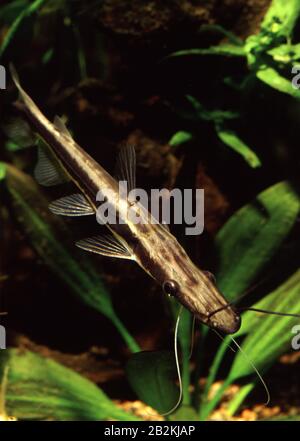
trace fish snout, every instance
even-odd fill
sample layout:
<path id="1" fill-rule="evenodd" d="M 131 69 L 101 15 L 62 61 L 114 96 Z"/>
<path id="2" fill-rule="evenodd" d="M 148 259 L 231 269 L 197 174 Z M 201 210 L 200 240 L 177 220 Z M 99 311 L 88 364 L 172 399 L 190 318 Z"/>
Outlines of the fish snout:
<path id="1" fill-rule="evenodd" d="M 208 320 L 207 325 L 216 330 L 221 332 L 225 334 L 234 334 L 240 329 L 241 325 L 241 319 L 240 315 L 233 310 L 228 311 L 221 311 L 217 312 Z"/>

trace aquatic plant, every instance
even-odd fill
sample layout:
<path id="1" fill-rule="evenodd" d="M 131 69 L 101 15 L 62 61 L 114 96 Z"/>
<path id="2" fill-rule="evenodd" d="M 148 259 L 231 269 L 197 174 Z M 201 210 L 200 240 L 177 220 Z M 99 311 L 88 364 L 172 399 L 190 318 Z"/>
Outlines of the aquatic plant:
<path id="1" fill-rule="evenodd" d="M 154 160 L 148 165 L 143 154 L 150 146 L 143 143 L 139 173 L 143 176 L 160 161 L 165 169 L 166 151 L 171 152 L 172 158 L 186 154 L 188 159 L 187 167 L 192 167 L 189 154 L 194 153 L 199 161 L 199 140 L 208 139 L 209 145 L 203 150 L 212 152 L 214 164 L 220 165 L 224 157 L 215 146 L 225 145 L 226 167 L 234 162 L 232 174 L 236 173 L 236 160 L 241 158 L 241 169 L 245 165 L 252 181 L 259 181 L 259 188 L 250 199 L 238 181 L 234 184 L 242 196 L 232 207 L 231 215 L 216 234 L 205 252 L 211 254 L 217 284 L 228 300 L 243 308 L 246 304 L 256 308 L 281 312 L 300 313 L 299 295 L 300 277 L 298 261 L 299 240 L 293 234 L 299 216 L 300 200 L 294 172 L 282 166 L 287 155 L 289 164 L 298 162 L 285 145 L 274 162 L 273 144 L 264 153 L 246 135 L 242 121 L 246 119 L 248 132 L 255 132 L 256 128 L 249 117 L 244 98 L 260 87 L 266 96 L 264 104 L 271 107 L 279 95 L 285 99 L 282 114 L 297 114 L 299 91 L 291 86 L 291 69 L 300 59 L 297 29 L 300 13 L 299 1 L 273 0 L 261 23 L 258 32 L 243 39 L 219 25 L 203 25 L 196 37 L 202 46 L 202 35 L 219 35 L 223 40 L 217 45 L 176 50 L 172 54 L 161 51 L 152 62 L 158 70 L 173 63 L 184 63 L 185 70 L 189 71 L 189 61 L 214 57 L 222 63 L 233 59 L 236 63 L 222 79 L 226 94 L 219 100 L 202 102 L 200 91 L 209 87 L 209 78 L 195 90 L 186 89 L 180 77 L 173 74 L 178 90 L 170 95 L 152 86 L 124 111 L 122 99 L 128 90 L 118 90 L 122 69 L 114 86 L 118 92 L 111 100 L 105 101 L 105 93 L 114 94 L 111 66 L 115 61 L 115 53 L 109 58 L 101 29 L 90 27 L 89 37 L 94 42 L 93 53 L 82 32 L 80 17 L 84 7 L 81 3 L 57 0 L 14 0 L 0 7 L 0 25 L 5 29 L 0 44 L 0 63 L 12 60 L 20 64 L 22 70 L 33 75 L 33 82 L 48 70 L 55 73 L 52 79 L 49 100 L 50 112 L 59 108 L 68 116 L 75 133 L 84 125 L 71 114 L 68 98 L 78 93 L 76 105 L 81 111 L 87 108 L 92 119 L 96 115 L 96 131 L 106 130 L 107 121 L 115 111 L 109 143 L 121 142 L 134 125 L 148 127 L 156 112 L 155 101 L 164 107 L 163 118 L 170 117 L 171 122 L 159 125 L 157 137 L 168 146 L 160 154 L 156 144 Z M 58 291 L 67 290 L 99 315 L 99 333 L 106 318 L 127 348 L 120 356 L 128 383 L 137 397 L 161 413 L 166 413 L 173 407 L 179 396 L 178 380 L 172 342 L 161 351 L 143 351 L 143 341 L 131 329 L 133 318 L 120 313 L 113 300 L 112 289 L 101 264 L 75 248 L 68 222 L 48 212 L 50 195 L 36 184 L 31 176 L 33 157 L 30 147 L 38 143 L 19 127 L 17 134 L 6 121 L 2 121 L 0 177 L 2 202 L 0 213 L 4 229 L 18 228 L 37 260 L 42 261 Z M 238 384 L 241 388 L 225 403 L 228 417 L 233 416 L 245 404 L 250 393 L 263 387 L 253 367 L 253 363 L 268 383 L 268 371 L 281 355 L 290 350 L 291 330 L 297 319 L 290 317 L 268 316 L 250 311 L 242 313 L 242 328 L 234 337 L 243 352 L 236 350 L 228 336 L 217 346 L 218 338 L 205 326 L 193 328 L 193 320 L 189 312 L 184 310 L 181 314 L 178 332 L 179 359 L 182 378 L 183 395 L 181 406 L 165 418 L 172 420 L 207 420 L 219 405 L 231 384 Z M 49 420 L 133 420 L 138 418 L 120 409 L 97 385 L 47 357 L 16 348 L 0 353 L 0 379 L 7 371 L 7 384 L 4 392 L 6 413 L 20 419 Z M 166 308 L 158 309 L 162 320 L 174 329 L 179 307 L 174 299 L 166 299 Z M 95 97 L 93 88 L 91 104 L 81 91 L 89 87 L 90 71 L 96 72 L 100 95 Z M 23 42 L 30 48 L 35 42 L 34 61 L 24 52 Z M 271 120 L 265 123 L 266 130 L 276 134 L 275 123 Z M 4 119 L 12 116 L 11 95 L 2 102 L 11 106 Z M 43 25 L 52 30 L 46 38 L 41 38 Z M 101 159 L 102 138 L 95 146 Z M 221 387 L 213 394 L 213 385 L 221 379 Z M 97 99 L 106 110 L 101 113 L 95 104 Z M 212 70 L 209 77 L 218 82 L 217 73 Z M 9 277 L 1 269 L 1 284 Z M 271 175 L 267 172 L 275 163 L 276 172 Z M 265 108 L 256 107 L 255 112 L 264 114 Z M 145 292 L 140 292 L 139 302 L 143 303 Z M 52 302 L 60 302 L 55 291 Z M 250 294 L 238 301 L 239 297 L 250 290 Z M 287 136 L 288 129 L 281 125 L 282 132 Z M 132 293 L 127 290 L 122 296 L 128 296 Z M 141 106 L 147 107 L 141 116 Z"/>

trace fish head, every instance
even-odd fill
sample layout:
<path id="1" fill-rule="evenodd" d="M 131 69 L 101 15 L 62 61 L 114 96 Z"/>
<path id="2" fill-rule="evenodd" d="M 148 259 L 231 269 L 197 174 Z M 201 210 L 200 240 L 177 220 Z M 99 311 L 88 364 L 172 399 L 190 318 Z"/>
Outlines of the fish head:
<path id="1" fill-rule="evenodd" d="M 238 331 L 241 325 L 241 319 L 239 314 L 226 300 L 218 288 L 214 279 L 210 273 L 202 271 L 191 262 L 188 257 L 180 260 L 179 256 L 169 266 L 169 274 L 165 274 L 165 279 L 162 284 L 164 292 L 170 296 L 174 297 L 198 319 L 204 324 L 217 331 L 227 334 L 232 334 Z"/>

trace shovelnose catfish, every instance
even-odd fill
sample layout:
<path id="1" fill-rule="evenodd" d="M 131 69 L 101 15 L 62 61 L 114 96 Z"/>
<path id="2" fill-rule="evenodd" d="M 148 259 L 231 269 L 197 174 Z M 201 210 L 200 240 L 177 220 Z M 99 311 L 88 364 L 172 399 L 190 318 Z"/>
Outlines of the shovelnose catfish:
<path id="1" fill-rule="evenodd" d="M 81 240 L 75 244 L 84 250 L 106 256 L 134 260 L 154 279 L 160 284 L 167 295 L 174 297 L 200 321 L 214 330 L 219 336 L 219 331 L 226 334 L 232 334 L 238 331 L 241 325 L 240 314 L 231 303 L 228 303 L 217 287 L 213 275 L 198 268 L 192 261 L 165 224 L 159 223 L 147 209 L 137 200 L 130 199 L 128 195 L 135 187 L 135 172 L 136 160 L 134 147 L 130 146 L 121 149 L 117 160 L 119 181 L 113 177 L 82 148 L 75 142 L 62 120 L 56 116 L 53 123 L 46 118 L 22 87 L 14 67 L 10 66 L 12 77 L 21 97 L 15 105 L 25 113 L 30 124 L 47 145 L 47 149 L 39 148 L 39 159 L 35 171 L 36 180 L 46 187 L 72 180 L 78 189 L 77 193 L 58 199 L 50 204 L 49 209 L 57 215 L 74 216 L 98 215 L 101 204 L 107 203 L 113 208 L 117 218 L 116 222 L 105 223 L 110 233 L 103 236 L 97 236 Z M 180 389 L 179 397 L 176 404 L 166 415 L 175 410 L 182 399 L 182 385 L 178 358 L 177 339 L 180 313 L 176 322 L 174 338 L 175 357 Z M 232 342 L 244 355 L 257 374 L 266 390 L 269 402 L 269 392 L 263 379 L 253 363 L 243 351 L 238 343 L 231 337 Z M 298 314 L 268 311 L 251 307 L 240 309 L 285 316 L 300 317 Z M 135 222 L 128 215 L 129 211 L 134 214 L 133 219 L 139 218 L 141 222 Z M 126 183 L 126 191 L 120 192 L 120 183 Z M 99 198 L 99 192 L 106 196 Z"/>
<path id="2" fill-rule="evenodd" d="M 70 178 L 75 184 L 80 192 L 59 199 L 50 204 L 50 210 L 58 215 L 71 216 L 95 215 L 97 211 L 97 195 L 100 189 L 108 189 L 109 203 L 113 205 L 119 222 L 108 224 L 109 234 L 85 239 L 75 244 L 85 250 L 107 256 L 134 260 L 151 276 L 160 284 L 167 295 L 173 296 L 199 320 L 210 327 L 227 334 L 235 333 L 240 327 L 240 316 L 219 291 L 211 274 L 198 268 L 192 261 L 165 224 L 152 222 L 151 215 L 138 201 L 132 202 L 125 197 L 120 197 L 119 182 L 105 170 L 81 147 L 75 142 L 62 120 L 57 116 L 52 124 L 44 115 L 22 87 L 14 67 L 11 67 L 12 78 L 19 91 L 20 99 L 15 105 L 25 113 L 31 125 L 49 146 L 49 152 L 39 148 L 39 160 L 35 170 L 35 177 L 40 184 L 47 186 L 57 185 Z M 129 191 L 135 188 L 135 151 L 131 145 L 120 150 L 118 161 L 118 176 L 122 182 L 126 181 Z M 146 221 L 137 223 L 131 221 L 127 216 L 128 208 Z"/>
<path id="3" fill-rule="evenodd" d="M 174 297 L 198 319 L 207 326 L 227 334 L 232 334 L 238 331 L 241 325 L 240 315 L 230 302 L 229 304 L 218 289 L 213 275 L 207 271 L 199 269 L 191 260 L 183 248 L 169 230 L 167 225 L 157 222 L 152 215 L 139 201 L 128 198 L 128 192 L 135 189 L 135 174 L 136 160 L 134 147 L 130 146 L 121 149 L 117 162 L 119 181 L 113 177 L 82 148 L 76 143 L 62 120 L 57 115 L 52 123 L 47 119 L 22 87 L 14 67 L 11 64 L 10 68 L 13 80 L 19 92 L 21 98 L 14 104 L 25 113 L 30 124 L 47 145 L 48 149 L 39 148 L 39 159 L 35 171 L 35 176 L 40 185 L 51 186 L 72 180 L 80 192 L 59 199 L 51 203 L 49 207 L 54 214 L 66 216 L 82 216 L 98 214 L 100 204 L 108 201 L 117 215 L 117 222 L 105 223 L 110 233 L 81 240 L 75 244 L 85 250 L 106 256 L 134 260 L 154 279 L 160 284 L 167 295 Z M 261 310 L 253 308 L 242 308 L 259 312 L 297 317 L 300 315 Z M 104 188 L 105 197 L 97 206 L 98 194 Z M 126 192 L 120 192 L 120 183 L 126 183 Z M 135 214 L 131 217 L 127 216 L 129 211 Z M 135 223 L 132 218 L 142 220 Z"/>

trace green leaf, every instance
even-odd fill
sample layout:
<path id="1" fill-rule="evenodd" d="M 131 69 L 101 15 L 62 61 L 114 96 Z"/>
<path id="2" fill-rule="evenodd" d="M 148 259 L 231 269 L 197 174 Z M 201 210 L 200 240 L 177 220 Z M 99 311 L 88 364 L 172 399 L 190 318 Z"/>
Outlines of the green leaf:
<path id="1" fill-rule="evenodd" d="M 189 141 L 193 138 L 193 136 L 190 132 L 184 131 L 178 131 L 172 136 L 168 143 L 170 146 L 175 147 L 180 145 Z"/>
<path id="2" fill-rule="evenodd" d="M 220 33 L 226 37 L 233 45 L 243 46 L 243 41 L 234 34 L 226 29 L 220 25 L 214 24 L 205 24 L 201 26 L 200 31 L 200 32 L 211 31 L 215 31 Z"/>
<path id="3" fill-rule="evenodd" d="M 166 58 L 172 58 L 185 56 L 212 55 L 218 55 L 232 57 L 245 57 L 245 52 L 243 46 L 236 45 L 232 44 L 224 44 L 217 46 L 213 46 L 209 48 L 194 48 L 183 50 L 178 51 L 171 54 Z"/>
<path id="4" fill-rule="evenodd" d="M 43 4 L 46 0 L 35 0 L 26 7 L 21 9 L 22 10 L 12 24 L 5 36 L 0 47 L 0 58 L 4 53 L 11 42 L 14 36 L 18 30 L 22 22 L 28 17 L 29 17 L 35 13 Z"/>
<path id="5" fill-rule="evenodd" d="M 287 79 L 282 76 L 274 69 L 270 67 L 265 66 L 257 71 L 256 74 L 257 78 L 271 87 L 281 92 L 289 95 L 295 98 L 300 99 L 300 90 L 294 88 L 290 79 Z"/>
<path id="6" fill-rule="evenodd" d="M 6 170 L 6 164 L 2 162 L 0 162 L 0 180 L 1 182 L 4 178 L 5 180 Z"/>
<path id="7" fill-rule="evenodd" d="M 252 311 L 247 311 L 243 316 L 243 327 L 236 335 L 248 333 L 242 344 L 242 348 L 248 358 L 252 360 L 258 370 L 262 372 L 271 366 L 278 358 L 278 357 L 291 348 L 291 342 L 294 335 L 292 331 L 293 326 L 299 323 L 299 319 L 292 317 L 288 317 L 255 313 Z M 265 309 L 272 311 L 295 314 L 300 314 L 300 308 L 299 298 L 300 294 L 300 270 L 298 270 L 283 284 L 273 292 L 254 305 L 255 308 Z M 253 374 L 253 367 L 247 361 L 242 353 L 238 352 L 235 358 L 228 377 L 233 381 L 237 379 L 248 375 Z"/>
<path id="8" fill-rule="evenodd" d="M 213 121 L 217 135 L 223 143 L 230 147 L 238 153 L 244 157 L 248 164 L 255 168 L 260 166 L 261 164 L 260 160 L 256 154 L 232 131 L 224 127 L 224 120 L 231 120 L 236 118 L 240 115 L 237 112 L 221 110 L 207 110 L 195 97 L 190 95 L 186 95 L 186 99 L 190 102 L 198 118 L 207 121 Z"/>
<path id="9" fill-rule="evenodd" d="M 9 3 L 4 5 L 0 7 L 0 15 L 1 19 L 0 21 L 5 23 L 5 24 L 13 22 L 16 16 L 20 14 L 22 10 L 28 6 L 29 2 L 28 0 L 13 0 L 15 1 L 10 1 Z"/>
<path id="10" fill-rule="evenodd" d="M 126 369 L 127 377 L 132 388 L 140 399 L 161 413 L 165 413 L 171 410 L 178 400 L 179 395 L 179 391 L 175 383 L 177 375 L 174 354 L 168 351 L 158 351 L 156 352 L 140 352 L 132 355 L 127 364 Z"/>
<path id="11" fill-rule="evenodd" d="M 242 345 L 242 349 L 246 355 L 238 352 L 234 360 L 227 382 L 229 384 L 240 378 L 255 373 L 251 365 L 249 360 L 252 360 L 258 370 L 262 373 L 268 369 L 278 358 L 282 354 L 291 349 L 291 342 L 293 337 L 292 328 L 299 323 L 299 319 L 294 317 L 286 317 L 275 315 L 267 315 L 248 311 L 242 315 L 242 329 L 234 336 L 236 337 L 248 334 L 244 340 Z M 298 270 L 286 281 L 274 291 L 255 304 L 253 307 L 266 310 L 285 313 L 300 314 L 300 306 L 298 301 L 300 292 L 299 284 L 300 278 L 300 270 Z M 230 403 L 228 408 L 229 414 L 233 414 L 248 394 L 253 389 L 254 383 L 248 383 L 240 392 Z M 230 341 L 227 337 L 225 344 Z"/>
<path id="12" fill-rule="evenodd" d="M 267 295 L 252 307 L 267 310 L 278 312 L 298 314 L 299 306 L 298 302 L 293 300 L 293 297 L 297 291 L 297 284 L 299 281 L 300 271 L 298 270 L 276 289 Z M 274 315 L 267 315 L 252 311 L 248 311 L 243 314 L 243 325 L 236 335 L 237 336 L 246 334 L 251 332 L 264 322 L 270 319 L 274 320 L 275 323 L 286 320 L 295 321 L 295 317 L 282 317 Z"/>
<path id="13" fill-rule="evenodd" d="M 300 43 L 295 45 L 287 44 L 283 44 L 272 49 L 268 51 L 268 54 L 272 56 L 274 60 L 278 62 L 287 64 L 300 59 Z"/>
<path id="14" fill-rule="evenodd" d="M 192 106 L 198 118 L 201 119 L 208 121 L 212 121 L 216 124 L 222 123 L 225 120 L 230 120 L 235 119 L 240 115 L 236 112 L 235 112 L 228 110 L 214 109 L 216 110 L 207 110 L 195 97 L 190 95 L 186 95 L 186 98 Z"/>
<path id="15" fill-rule="evenodd" d="M 216 237 L 216 251 L 219 261 L 219 266 L 216 276 L 219 287 L 228 300 L 232 300 L 239 294 L 243 293 L 257 278 L 278 250 L 283 241 L 288 235 L 296 220 L 300 210 L 300 203 L 299 196 L 290 183 L 283 181 L 270 187 L 258 195 L 254 201 L 238 210 L 225 224 Z"/>
<path id="16" fill-rule="evenodd" d="M 93 383 L 80 375 L 50 359 L 42 357 L 29 351 L 11 349 L 6 351 L 0 351 L 0 367 L 8 366 L 8 375 L 7 394 L 5 398 L 7 414 L 22 420 L 54 420 L 58 421 L 69 420 L 87 420 L 91 421 L 110 420 L 132 421 L 138 418 L 121 410 Z"/>
<path id="17" fill-rule="evenodd" d="M 47 64 L 53 59 L 54 55 L 54 48 L 49 48 L 49 49 L 45 51 L 42 57 L 42 62 L 45 66 Z"/>
<path id="18" fill-rule="evenodd" d="M 265 54 L 267 53 L 275 58 L 273 59 L 279 63 L 287 63 L 292 54 L 286 54 L 279 53 L 284 50 L 284 46 L 292 47 L 291 43 L 290 45 L 281 44 L 291 40 L 292 35 L 300 14 L 300 4 L 298 0 L 291 0 L 288 4 L 283 0 L 273 0 L 262 22 L 260 32 L 255 35 L 250 35 L 245 42 L 244 48 L 247 55 L 248 65 L 253 67 L 255 71 L 267 68 L 264 64 Z M 260 73 L 260 76 L 266 78 L 262 80 L 276 89 L 283 91 L 288 90 L 288 86 L 282 77 L 270 68 L 272 72 Z"/>
<path id="19" fill-rule="evenodd" d="M 11 196 L 14 209 L 19 222 L 37 253 L 51 270 L 83 301 L 90 306 L 103 314 L 112 321 L 132 351 L 138 351 L 139 347 L 119 319 L 114 310 L 109 293 L 103 283 L 99 274 L 99 270 L 94 267 L 91 257 L 76 248 L 74 244 L 74 238 L 70 236 L 70 232 L 62 218 L 51 213 L 48 208 L 49 202 L 44 196 L 39 187 L 32 178 L 10 165 L 7 165 L 6 182 L 7 188 Z"/>
<path id="20" fill-rule="evenodd" d="M 257 383 L 258 382 L 254 381 L 251 383 L 249 383 L 241 387 L 239 390 L 233 397 L 229 402 L 226 409 L 226 413 L 230 416 L 233 416 L 239 408 L 248 395 L 253 389 Z"/>
<path id="21" fill-rule="evenodd" d="M 290 37 L 295 27 L 296 23 L 299 18 L 300 14 L 300 2 L 297 0 L 290 0 L 287 4 L 286 0 L 273 0 L 262 22 L 261 27 L 274 34 L 277 36 Z"/>
<path id="22" fill-rule="evenodd" d="M 216 125 L 216 131 L 218 136 L 223 143 L 230 147 L 235 151 L 241 155 L 251 167 L 255 168 L 261 166 L 261 162 L 260 160 L 253 150 L 240 139 L 236 134 L 236 133 L 228 129 L 227 129 L 220 125 Z"/>
<path id="23" fill-rule="evenodd" d="M 245 291 L 261 274 L 264 268 L 268 265 L 291 230 L 299 214 L 300 208 L 300 202 L 298 194 L 288 182 L 283 181 L 271 187 L 259 194 L 253 202 L 243 207 L 233 215 L 219 232 L 216 238 L 216 253 L 220 263 L 216 276 L 219 289 L 223 292 L 228 300 L 232 301 Z M 200 419 L 205 419 L 218 403 L 227 386 L 239 377 L 237 370 L 229 376 L 218 394 L 209 402 L 205 402 L 210 386 L 214 382 L 220 366 L 230 343 L 230 337 L 227 337 L 217 352 L 212 364 L 203 396 L 204 401 L 200 409 Z M 259 325 L 273 319 L 272 325 L 266 326 L 263 332 L 272 335 L 272 330 L 277 328 L 277 321 L 287 317 L 257 315 L 253 310 L 242 315 L 242 328 L 235 336 L 240 336 L 248 332 L 252 335 Z M 284 299 L 287 292 L 287 304 L 277 303 L 268 296 L 260 302 L 253 306 L 259 308 L 282 312 L 295 312 L 289 303 L 289 299 L 294 297 L 294 309 L 297 303 L 294 291 L 296 280 L 290 280 L 279 289 L 280 296 Z M 244 375 L 254 372 L 249 360 L 238 352 L 239 362 L 238 370 L 245 369 Z M 234 412 L 251 390 L 254 385 L 247 385 L 236 403 L 232 403 L 232 412 Z M 251 352 L 251 343 L 245 350 L 247 355 L 261 371 L 263 367 L 258 364 L 258 355 Z M 263 361 L 266 352 L 264 348 L 260 348 L 260 356 Z M 256 343 L 252 342 L 253 350 Z"/>

